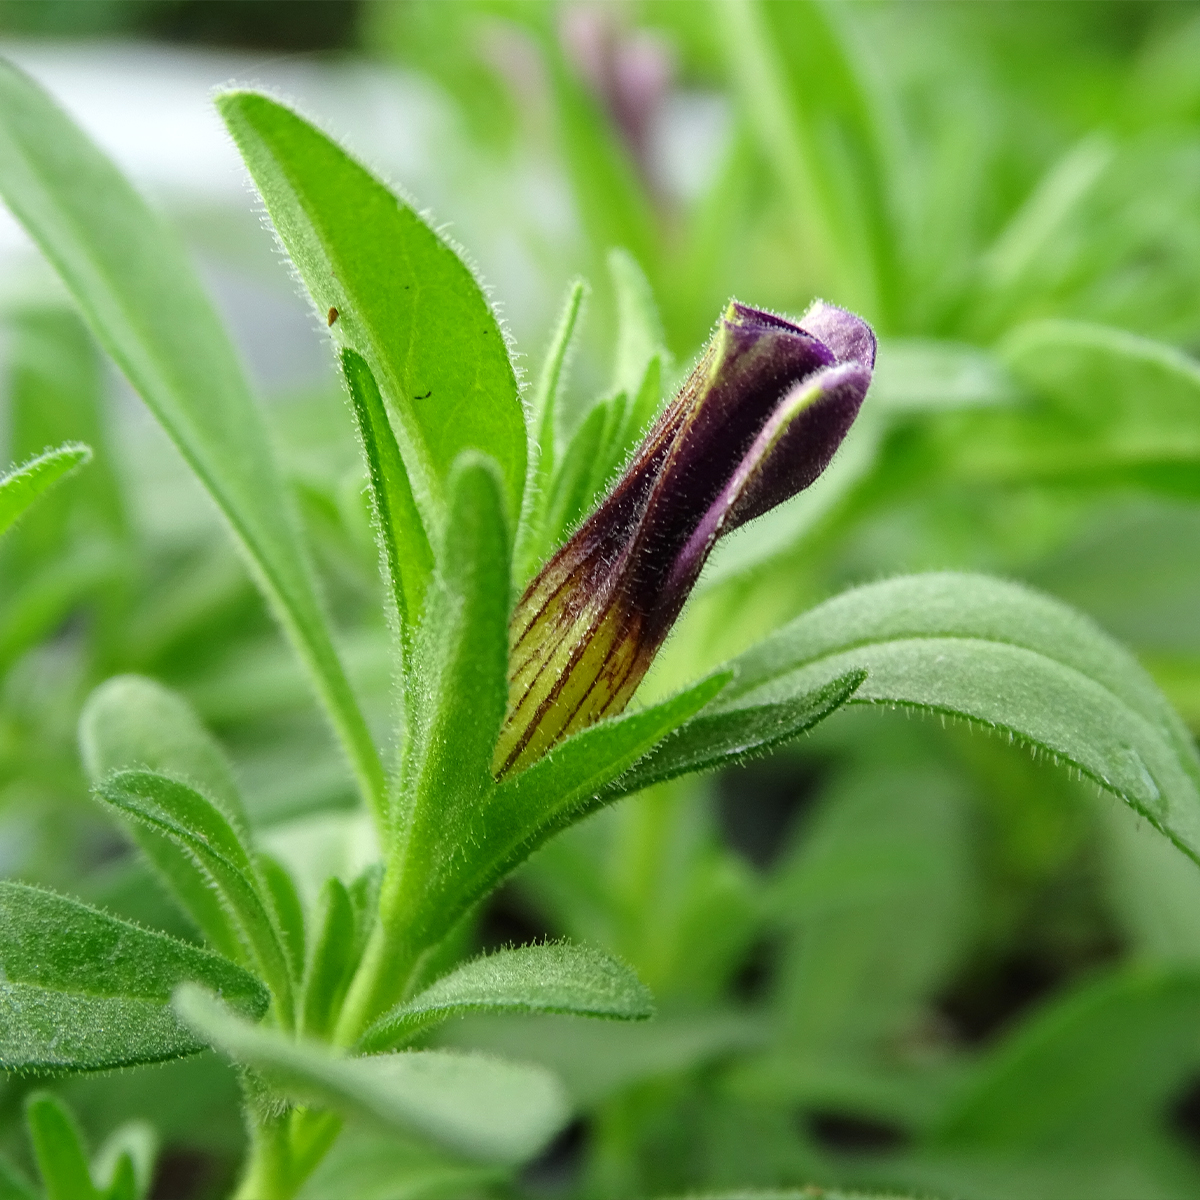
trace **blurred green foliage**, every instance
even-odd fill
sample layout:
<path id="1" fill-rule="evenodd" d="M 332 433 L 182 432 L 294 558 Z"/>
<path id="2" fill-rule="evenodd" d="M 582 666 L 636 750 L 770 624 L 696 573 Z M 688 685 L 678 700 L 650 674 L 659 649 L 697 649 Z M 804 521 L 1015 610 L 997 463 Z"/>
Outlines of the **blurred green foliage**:
<path id="1" fill-rule="evenodd" d="M 797 313 L 817 294 L 862 311 L 881 333 L 879 372 L 860 425 L 819 487 L 731 539 L 715 559 L 646 688 L 660 696 L 843 587 L 905 571 L 951 568 L 997 571 L 1070 601 L 1135 650 L 1192 728 L 1200 729 L 1200 21 L 1195 5 L 1143 3 L 622 3 L 378 0 L 353 9 L 359 51 L 430 79 L 453 101 L 475 154 L 501 170 L 533 159 L 563 180 L 578 229 L 569 255 L 537 258 L 550 293 L 582 273 L 593 287 L 566 397 L 579 416 L 606 386 L 621 306 L 608 252 L 624 248 L 647 278 L 661 317 L 664 371 L 685 369 L 728 296 Z M 787 751 L 716 777 L 661 784 L 551 841 L 461 936 L 458 952 L 551 933 L 618 953 L 656 994 L 659 1019 L 639 1028 L 536 1016 L 476 1015 L 447 1025 L 441 1040 L 549 1065 L 565 1080 L 581 1121 L 519 1184 L 356 1129 L 307 1185 L 311 1200 L 353 1178 L 356 1195 L 631 1197 L 814 1185 L 999 1200 L 1182 1200 L 1200 1190 L 1200 881 L 1194 865 L 1108 794 L 981 732 L 866 708 L 842 713 Z M 7 462 L 69 439 L 89 443 L 96 457 L 13 532 L 0 555 L 0 854 L 6 875 L 58 886 L 149 927 L 195 936 L 90 804 L 73 740 L 83 698 L 110 674 L 138 670 L 184 693 L 231 753 L 255 828 L 285 862 L 306 862 L 312 894 L 331 871 L 353 879 L 369 855 L 349 778 L 243 568 L 158 439 L 124 434 L 96 351 L 73 314 L 39 305 L 7 314 Z M 271 419 L 358 696 L 378 727 L 391 681 L 372 541 L 350 421 L 339 398 L 320 392 L 271 407 Z M 152 1118 L 164 1146 L 158 1195 L 219 1195 L 241 1150 L 233 1073 L 209 1058 L 57 1085 L 97 1144 L 125 1120 Z M 0 7 L 6 32 L 162 34 L 189 6 L 9 2 Z M 216 42 L 284 48 L 345 46 L 348 33 L 284 33 L 298 11 L 339 6 L 229 4 Z M 0 1093 L 3 1151 L 33 1170 L 15 1115 L 40 1080 L 12 1077 Z M 261 7 L 276 9 L 261 36 L 230 31 Z"/>

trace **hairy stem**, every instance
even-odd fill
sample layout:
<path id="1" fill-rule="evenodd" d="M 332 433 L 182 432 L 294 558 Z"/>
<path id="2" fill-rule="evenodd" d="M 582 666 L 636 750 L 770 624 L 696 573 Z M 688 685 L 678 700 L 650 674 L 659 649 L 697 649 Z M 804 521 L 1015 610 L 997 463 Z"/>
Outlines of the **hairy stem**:
<path id="1" fill-rule="evenodd" d="M 407 941 L 398 930 L 378 920 L 349 988 L 333 1033 L 333 1044 L 340 1048 L 348 1048 L 353 1045 L 374 1019 L 381 1015 L 401 994 L 415 967 L 417 959 Z"/>

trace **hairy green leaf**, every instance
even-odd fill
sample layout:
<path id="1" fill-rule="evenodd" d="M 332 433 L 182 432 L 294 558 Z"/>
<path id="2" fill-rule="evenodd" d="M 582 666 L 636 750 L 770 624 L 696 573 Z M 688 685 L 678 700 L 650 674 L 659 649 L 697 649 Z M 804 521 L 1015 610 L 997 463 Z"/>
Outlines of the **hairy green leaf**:
<path id="1" fill-rule="evenodd" d="M 49 450 L 0 478 L 0 534 L 4 533 L 40 496 L 71 471 L 91 458 L 90 448 L 78 442 Z"/>
<path id="2" fill-rule="evenodd" d="M 1200 757 L 1186 728 L 1138 662 L 1089 620 L 1055 601 L 1016 585 L 976 576 L 945 573 L 900 578 L 857 588 L 818 606 L 736 660 L 737 677 L 713 708 L 777 703 L 856 669 L 869 672 L 850 702 L 898 706 L 958 717 L 1039 750 L 1074 769 L 1121 797 L 1195 858 L 1200 859 Z"/>
<path id="3" fill-rule="evenodd" d="M 252 859 L 252 853 L 218 807 L 204 795 L 179 780 L 149 771 L 125 770 L 107 776 L 94 788 L 97 797 L 124 815 L 163 836 L 191 856 L 213 882 L 260 974 L 269 984 L 283 1022 L 287 1025 L 292 1021 L 291 965 L 283 944 L 283 936 L 273 915 L 274 905 Z"/>
<path id="4" fill-rule="evenodd" d="M 453 465 L 463 450 L 476 449 L 495 457 L 501 469 L 505 508 L 511 522 L 519 516 L 526 471 L 526 431 L 516 381 L 502 331 L 479 284 L 457 254 L 416 212 L 333 141 L 286 107 L 261 94 L 231 90 L 216 102 L 264 199 L 276 229 L 322 315 L 336 308 L 333 338 L 363 355 L 399 421 L 400 443 L 418 504 L 430 529 L 441 529 Z"/>
<path id="5" fill-rule="evenodd" d="M 346 347 L 340 357 L 368 467 L 372 500 L 381 546 L 385 580 L 390 587 L 405 646 L 409 646 L 423 613 L 425 597 L 433 570 L 433 554 L 413 496 L 404 463 L 375 380 L 364 358 Z"/>
<path id="6" fill-rule="evenodd" d="M 79 723 L 80 752 L 93 784 L 117 769 L 144 768 L 182 779 L 210 797 L 235 827 L 245 831 L 248 823 L 232 770 L 220 746 L 207 731 L 188 702 L 151 679 L 130 675 L 113 677 L 95 689 L 84 706 Z M 240 961 L 245 954 L 231 919 L 205 873 L 190 854 L 171 839 L 138 822 L 127 824 L 134 839 L 196 927 L 220 953 Z"/>
<path id="7" fill-rule="evenodd" d="M 554 1077 L 542 1069 L 483 1057 L 434 1051 L 397 1053 L 356 1058 L 339 1057 L 318 1044 L 294 1041 L 274 1031 L 248 1024 L 199 988 L 184 985 L 177 994 L 175 1004 L 182 1017 L 202 1036 L 237 1062 L 254 1068 L 289 1095 L 371 1120 L 398 1131 L 418 1133 L 468 1156 L 486 1161 L 520 1162 L 534 1155 L 566 1120 L 567 1112 L 561 1089 Z"/>
<path id="8" fill-rule="evenodd" d="M 306 957 L 304 912 L 294 879 L 282 862 L 270 854 L 260 852 L 254 857 L 257 868 L 271 901 L 272 910 L 294 981 L 299 982 L 304 974 Z"/>
<path id="9" fill-rule="evenodd" d="M 469 810 L 459 832 L 460 843 L 473 848 L 471 853 L 460 855 L 452 867 L 415 889 L 406 904 L 416 927 L 441 933 L 553 834 L 580 820 L 611 799 L 603 789 L 671 731 L 708 704 L 729 680 L 728 673 L 706 678 L 660 704 L 599 723 L 568 738 L 531 767 L 498 783 L 482 803 Z"/>
<path id="10" fill-rule="evenodd" d="M 332 1017 L 343 998 L 358 957 L 355 951 L 362 949 L 356 934 L 355 911 L 349 892 L 337 877 L 330 877 L 322 888 L 320 913 L 316 927 L 316 935 L 305 973 L 299 1030 L 304 1036 L 323 1037 L 328 1033 Z"/>
<path id="11" fill-rule="evenodd" d="M 593 508 L 614 464 L 607 460 L 606 451 L 624 409 L 625 397 L 621 395 L 595 404 L 575 429 L 555 473 L 548 498 L 544 532 L 544 553 L 548 556 Z"/>
<path id="12" fill-rule="evenodd" d="M 301 658 L 345 748 L 365 795 L 380 805 L 384 786 L 382 766 L 335 650 L 267 433 L 234 351 L 188 259 L 168 229 L 105 156 L 38 85 L 11 64 L 0 64 L 0 194 L 66 283 L 98 341 L 122 369 L 218 504 L 246 551 L 267 596 Z"/>
<path id="13" fill-rule="evenodd" d="M 184 781 L 211 798 L 235 827 L 244 832 L 248 822 L 233 771 L 224 751 L 185 698 L 149 678 L 134 675 L 120 675 L 108 679 L 91 693 L 79 717 L 79 743 L 84 765 L 94 782 L 114 771 L 133 768 L 162 772 Z"/>
<path id="14" fill-rule="evenodd" d="M 663 373 L 669 369 L 672 361 L 651 287 L 636 259 L 624 249 L 614 248 L 608 254 L 608 266 L 616 298 L 618 321 L 612 387 L 617 396 L 624 395 L 625 401 L 619 405 L 593 476 L 593 492 L 602 492 L 609 479 L 627 460 L 648 430 L 661 406 Z"/>
<path id="15" fill-rule="evenodd" d="M 542 365 L 531 399 L 530 414 L 531 443 L 530 447 L 529 480 L 525 496 L 525 505 L 514 554 L 514 581 L 519 588 L 533 575 L 550 548 L 545 539 L 545 528 L 553 483 L 558 463 L 558 440 L 560 433 L 560 402 L 566 366 L 587 289 L 582 280 L 574 280 L 570 286 L 558 324 Z"/>
<path id="16" fill-rule="evenodd" d="M 794 739 L 848 702 L 867 675 L 865 669 L 846 673 L 822 687 L 775 704 L 738 706 L 719 712 L 701 712 L 676 729 L 622 775 L 607 785 L 602 794 L 607 801 L 686 774 L 736 765 Z"/>
<path id="17" fill-rule="evenodd" d="M 396 853 L 380 910 L 390 919 L 402 908 L 413 921 L 412 900 L 455 859 L 471 859 L 469 830 L 476 810 L 492 786 L 492 756 L 507 702 L 508 619 L 511 566 L 508 536 L 495 469 L 484 459 L 468 456 L 455 472 L 441 575 L 430 594 L 415 661 L 425 699 L 412 724 L 405 757 L 410 799 L 408 809 L 401 813 Z M 418 921 L 411 931 L 418 936 L 423 932 Z"/>
<path id="18" fill-rule="evenodd" d="M 603 954 L 590 948 L 560 943 L 505 949 L 473 960 L 440 979 L 413 998 L 395 1007 L 364 1034 L 360 1045 L 368 1052 L 403 1044 L 425 1028 L 454 1015 L 473 1010 L 541 1011 L 628 1020 L 648 1019 L 655 1012 L 650 992 L 630 969 Z"/>
<path id="19" fill-rule="evenodd" d="M 226 959 L 163 934 L 145 930 L 68 898 L 18 883 L 0 883 L 0 1060 L 6 1069 L 90 1070 L 157 1061 L 195 1052 L 203 1046 L 178 1022 L 168 1004 L 174 986 L 192 979 L 214 989 L 237 1009 L 257 1018 L 266 1010 L 269 995 L 257 979 Z"/>

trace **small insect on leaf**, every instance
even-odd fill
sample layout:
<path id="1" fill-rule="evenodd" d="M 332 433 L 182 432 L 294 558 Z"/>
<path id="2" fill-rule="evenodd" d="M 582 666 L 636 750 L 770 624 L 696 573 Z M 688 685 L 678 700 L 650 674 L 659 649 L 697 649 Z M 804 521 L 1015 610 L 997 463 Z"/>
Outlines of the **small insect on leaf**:
<path id="1" fill-rule="evenodd" d="M 330 307 L 327 316 L 327 325 L 331 327 L 337 320 L 339 316 L 339 310 L 335 307 Z"/>

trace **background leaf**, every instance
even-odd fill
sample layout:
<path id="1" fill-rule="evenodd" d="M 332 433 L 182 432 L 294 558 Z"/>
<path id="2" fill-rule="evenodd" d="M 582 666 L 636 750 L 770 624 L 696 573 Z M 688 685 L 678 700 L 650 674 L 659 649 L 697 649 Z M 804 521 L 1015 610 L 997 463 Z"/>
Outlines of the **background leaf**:
<path id="1" fill-rule="evenodd" d="M 81 1133 L 69 1112 L 56 1097 L 44 1092 L 32 1095 L 26 1103 L 26 1117 L 35 1156 L 44 1185 L 47 1200 L 101 1200 L 101 1196 L 92 1179 Z"/>
<path id="2" fill-rule="evenodd" d="M 269 440 L 230 342 L 183 252 L 165 226 L 116 169 L 40 87 L 10 64 L 0 64 L 0 194 L 65 281 L 93 332 L 160 421 L 233 527 L 328 711 L 367 797 L 379 804 L 383 787 L 383 769 L 333 646 Z"/>
<path id="3" fill-rule="evenodd" d="M 952 452 L 961 470 L 985 479 L 1062 481 L 1078 485 L 1129 484 L 1171 495 L 1195 497 L 1200 491 L 1195 481 L 1200 460 L 1200 367 L 1193 358 L 1170 346 L 1125 331 L 1083 321 L 1041 320 L 1017 327 L 999 347 L 1004 365 L 1032 399 L 1020 406 L 949 425 L 945 436 L 958 442 Z"/>

